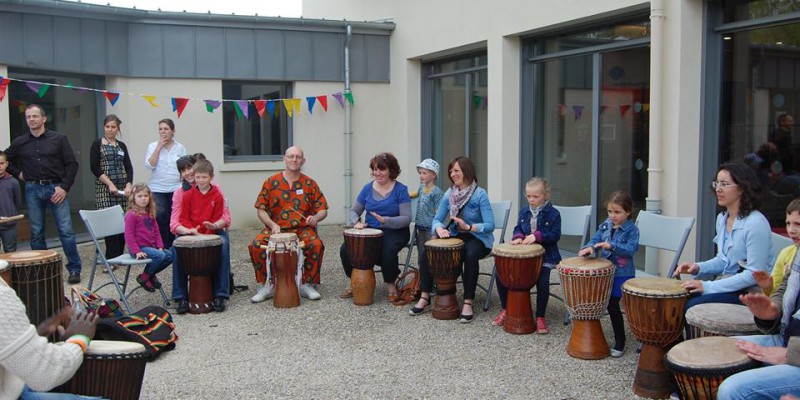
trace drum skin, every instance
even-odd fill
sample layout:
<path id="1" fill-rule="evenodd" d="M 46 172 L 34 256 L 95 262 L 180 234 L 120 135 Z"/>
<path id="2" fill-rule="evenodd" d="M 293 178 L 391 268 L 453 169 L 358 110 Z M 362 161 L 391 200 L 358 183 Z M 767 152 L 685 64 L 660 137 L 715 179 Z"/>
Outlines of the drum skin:
<path id="1" fill-rule="evenodd" d="M 85 396 L 95 396 L 108 399 L 119 400 L 135 400 L 139 399 L 147 362 L 147 354 L 143 345 L 133 342 L 121 342 L 115 341 L 93 340 L 90 344 L 84 357 L 84 361 L 76 373 L 69 381 L 53 390 L 58 393 L 70 393 Z"/>
<path id="2" fill-rule="evenodd" d="M 11 278 L 9 284 L 13 288 L 24 305 L 31 323 L 37 326 L 65 306 L 62 278 L 62 258 L 60 254 L 51 250 L 31 250 L 0 254 L 0 260 L 8 262 Z M 48 338 L 52 342 L 57 341 L 54 333 Z"/>
<path id="3" fill-rule="evenodd" d="M 434 299 L 432 315 L 435 319 L 444 320 L 451 320 L 460 318 L 460 309 L 456 294 L 456 281 L 461 273 L 463 240 L 455 238 L 433 239 L 425 243 L 426 254 L 429 269 L 436 283 L 436 295 Z"/>
<path id="4" fill-rule="evenodd" d="M 189 313 L 196 314 L 208 313 L 213 311 L 213 295 L 212 276 L 219 267 L 221 260 L 222 239 L 217 235 L 189 235 L 177 237 L 173 243 L 177 256 L 180 261 L 180 267 L 189 277 Z"/>
<path id="5" fill-rule="evenodd" d="M 755 324 L 752 312 L 746 306 L 733 304 L 715 303 L 698 304 L 690 309 L 686 312 L 686 335 L 687 339 L 712 336 L 738 336 L 758 335 L 762 334 Z"/>
<path id="6" fill-rule="evenodd" d="M 506 320 L 503 326 L 505 332 L 515 334 L 531 334 L 536 330 L 531 303 L 530 291 L 536 284 L 543 264 L 544 248 L 539 244 L 522 245 L 498 244 L 492 250 L 495 260 L 495 265 L 498 278 L 508 290 L 506 305 Z"/>

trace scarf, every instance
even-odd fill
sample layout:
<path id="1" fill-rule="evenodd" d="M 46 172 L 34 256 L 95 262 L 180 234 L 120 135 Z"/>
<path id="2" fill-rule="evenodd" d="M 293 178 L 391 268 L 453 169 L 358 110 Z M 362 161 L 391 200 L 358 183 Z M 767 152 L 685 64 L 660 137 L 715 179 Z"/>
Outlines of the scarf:
<path id="1" fill-rule="evenodd" d="M 797 306 L 797 299 L 800 292 L 800 258 L 796 254 L 791 266 L 791 271 L 784 296 L 781 324 L 781 332 L 782 336 L 786 337 L 784 333 L 788 328 Z"/>
<path id="2" fill-rule="evenodd" d="M 536 231 L 538 226 L 538 215 L 541 211 L 548 203 L 549 202 L 545 202 L 544 204 L 538 207 L 535 207 L 529 206 L 529 208 L 532 214 L 530 219 L 531 231 L 532 233 Z"/>
<path id="3" fill-rule="evenodd" d="M 451 192 L 449 197 L 450 211 L 450 218 L 458 216 L 460 211 L 469 200 L 477 187 L 477 184 L 473 181 L 470 185 L 463 189 L 459 189 L 457 185 L 451 185 Z"/>

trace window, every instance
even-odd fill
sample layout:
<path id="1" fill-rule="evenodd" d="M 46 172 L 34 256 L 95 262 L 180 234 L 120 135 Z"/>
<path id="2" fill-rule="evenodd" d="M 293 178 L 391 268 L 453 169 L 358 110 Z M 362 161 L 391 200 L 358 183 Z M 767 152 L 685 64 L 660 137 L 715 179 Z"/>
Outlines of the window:
<path id="1" fill-rule="evenodd" d="M 286 113 L 281 99 L 291 98 L 290 84 L 283 82 L 245 82 L 223 81 L 223 99 L 234 100 L 273 100 L 274 109 L 271 114 L 269 105 L 261 118 L 256 110 L 254 103 L 249 103 L 248 117 L 239 116 L 233 102 L 227 101 L 223 103 L 224 161 L 254 161 L 272 159 L 282 156 L 290 144 L 290 121 Z"/>

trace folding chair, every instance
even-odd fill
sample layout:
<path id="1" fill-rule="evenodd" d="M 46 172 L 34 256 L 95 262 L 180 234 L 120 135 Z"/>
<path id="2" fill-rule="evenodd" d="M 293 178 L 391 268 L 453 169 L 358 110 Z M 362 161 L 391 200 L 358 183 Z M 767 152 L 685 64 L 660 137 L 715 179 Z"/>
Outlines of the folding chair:
<path id="1" fill-rule="evenodd" d="M 646 211 L 641 211 L 637 217 L 636 224 L 639 229 L 639 246 L 656 248 L 662 250 L 674 251 L 675 255 L 669 267 L 666 277 L 671 277 L 675 270 L 691 230 L 695 221 L 693 217 L 670 217 L 661 215 Z"/>
<path id="2" fill-rule="evenodd" d="M 99 286 L 97 290 L 109 285 L 114 285 L 128 313 L 132 312 L 127 298 L 141 287 L 137 286 L 126 294 L 132 265 L 145 265 L 153 260 L 147 259 L 137 259 L 126 253 L 112 259 L 106 259 L 98 241 L 106 237 L 124 233 L 124 215 L 121 207 L 117 205 L 103 210 L 80 210 L 79 215 L 85 224 L 95 246 L 96 250 L 88 287 L 89 290 L 93 290 L 94 279 L 98 264 L 108 269 L 111 281 Z M 125 279 L 120 283 L 110 265 L 121 265 L 126 267 Z M 165 308 L 169 306 L 170 302 L 163 289 L 159 288 Z"/>
<path id="3" fill-rule="evenodd" d="M 588 235 L 592 209 L 592 205 L 580 206 L 556 206 L 552 206 L 559 212 L 561 219 L 561 233 L 562 239 L 566 236 L 572 236 L 579 237 L 579 243 L 575 251 L 569 250 L 559 247 L 559 252 L 563 258 L 575 257 L 588 240 Z M 563 304 L 563 298 L 550 291 L 550 296 L 562 302 Z M 570 323 L 569 314 L 567 313 L 563 321 L 564 326 Z M 560 281 L 555 282 L 551 282 L 549 286 L 560 286 Z M 532 294 L 537 292 L 533 289 Z"/>
<path id="4" fill-rule="evenodd" d="M 793 245 L 793 241 L 788 237 L 772 232 L 771 235 L 771 242 L 772 248 L 770 254 L 770 260 L 776 260 L 781 250 L 788 246 Z"/>
<path id="5" fill-rule="evenodd" d="M 512 201 L 500 201 L 490 203 L 493 214 L 495 225 L 495 234 L 499 230 L 500 232 L 499 239 L 496 239 L 497 243 L 504 243 L 510 211 L 512 205 Z M 493 265 L 491 273 L 479 272 L 479 275 L 490 276 L 488 287 L 485 287 L 478 283 L 478 287 L 482 289 L 486 293 L 486 297 L 483 308 L 484 311 L 488 311 L 495 280 L 496 278 L 496 267 Z M 485 258 L 493 257 L 490 252 Z M 502 220 L 501 224 L 497 223 Z"/>
<path id="6" fill-rule="evenodd" d="M 409 268 L 415 268 L 411 262 L 413 250 L 416 246 L 417 240 L 417 236 L 415 224 L 418 200 L 418 198 L 411 199 L 411 216 L 412 220 L 410 225 L 411 233 L 410 239 L 407 245 L 406 244 L 407 252 L 405 262 L 400 265 L 404 266 L 403 270 L 401 275 L 407 272 Z"/>

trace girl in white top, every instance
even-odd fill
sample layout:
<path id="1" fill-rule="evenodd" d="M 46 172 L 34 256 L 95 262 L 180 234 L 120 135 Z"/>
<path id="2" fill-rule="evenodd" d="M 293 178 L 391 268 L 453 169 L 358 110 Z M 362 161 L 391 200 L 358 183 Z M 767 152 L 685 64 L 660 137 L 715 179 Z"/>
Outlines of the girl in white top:
<path id="1" fill-rule="evenodd" d="M 150 144 L 145 157 L 145 167 L 153 172 L 148 183 L 158 207 L 158 212 L 156 217 L 165 248 L 171 247 L 174 237 L 169 229 L 173 192 L 179 188 L 181 184 L 180 175 L 176 163 L 179 158 L 187 154 L 185 147 L 174 139 L 175 126 L 171 119 L 164 119 L 159 122 L 159 140 Z"/>

